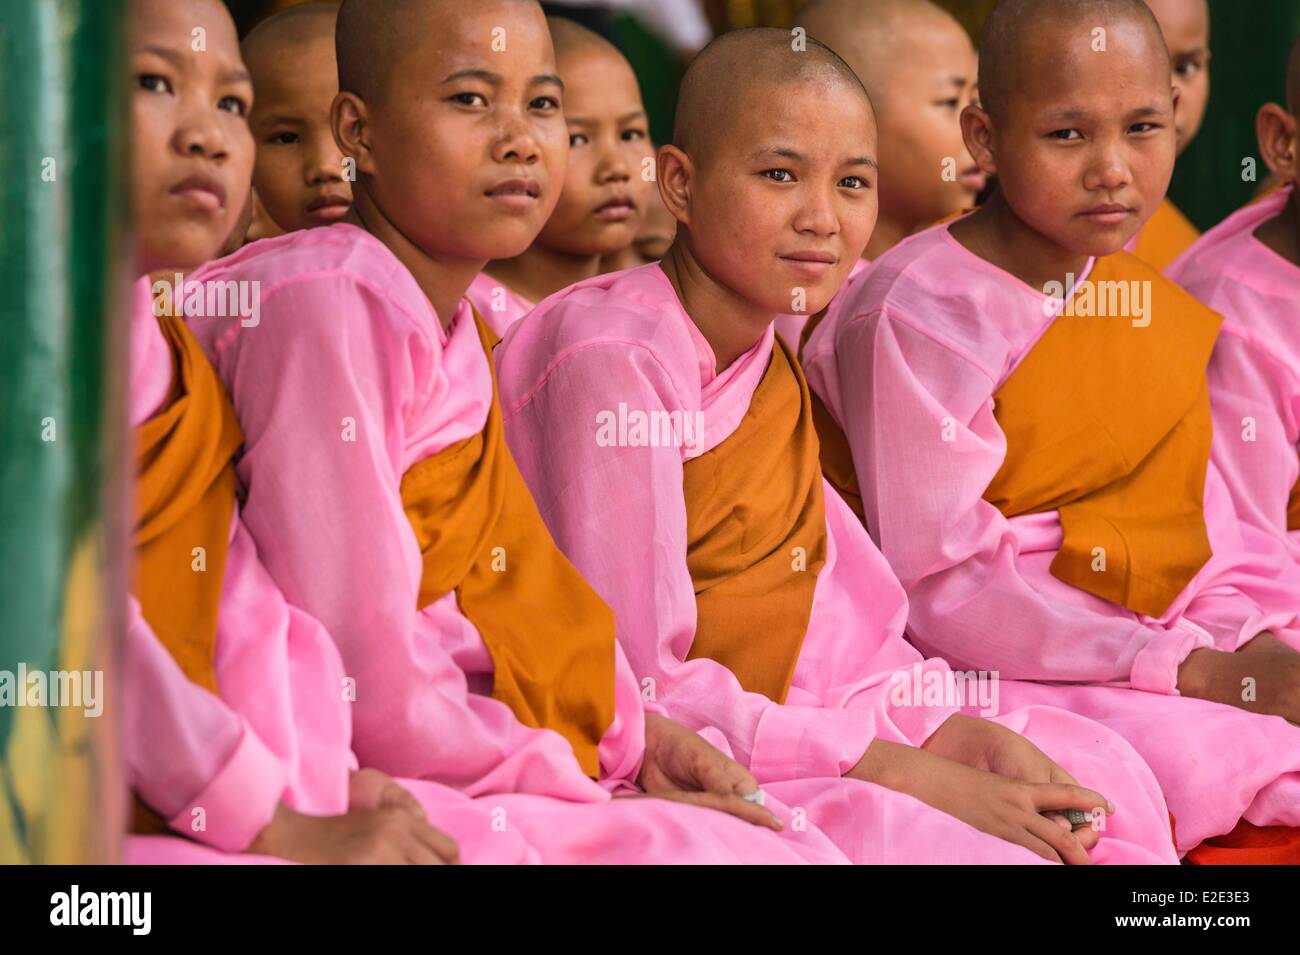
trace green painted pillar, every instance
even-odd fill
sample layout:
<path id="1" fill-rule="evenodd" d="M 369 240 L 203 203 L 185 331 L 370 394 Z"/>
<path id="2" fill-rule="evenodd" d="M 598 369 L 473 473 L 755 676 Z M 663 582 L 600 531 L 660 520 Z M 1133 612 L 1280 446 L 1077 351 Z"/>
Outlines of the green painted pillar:
<path id="1" fill-rule="evenodd" d="M 129 269 L 125 229 L 128 209 L 125 12 L 122 0 L 0 0 L 0 272 L 4 294 L 0 298 L 0 862 L 113 862 L 120 848 L 124 804 L 115 721 L 122 684 L 113 663 L 121 638 L 125 566 L 126 438 L 123 416 Z"/>

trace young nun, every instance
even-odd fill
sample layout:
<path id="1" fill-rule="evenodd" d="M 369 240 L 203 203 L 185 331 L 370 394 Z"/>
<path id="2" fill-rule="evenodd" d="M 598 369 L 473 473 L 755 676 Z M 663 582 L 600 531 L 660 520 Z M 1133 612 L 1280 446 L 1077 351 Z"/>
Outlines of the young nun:
<path id="1" fill-rule="evenodd" d="M 850 280 L 901 239 L 940 220 L 972 208 L 986 178 L 964 146 L 959 118 L 962 110 L 971 100 L 976 78 L 976 55 L 968 34 L 950 14 L 927 0 L 819 0 L 800 13 L 798 23 L 811 35 L 835 49 L 860 78 L 870 95 L 879 127 L 879 218 L 862 258 L 853 265 Z M 791 346 L 799 344 L 809 314 L 780 315 L 775 328 Z"/>
<path id="2" fill-rule="evenodd" d="M 1292 559 L 1300 560 L 1300 492 L 1296 491 L 1300 468 L 1296 452 L 1300 432 L 1300 350 L 1293 328 L 1300 316 L 1300 204 L 1295 186 L 1300 170 L 1297 116 L 1300 112 L 1300 43 L 1298 39 L 1290 54 L 1286 82 L 1286 106 L 1270 102 L 1259 109 L 1255 122 L 1260 152 L 1271 174 L 1282 183 L 1280 189 L 1235 213 L 1203 237 L 1169 269 L 1168 275 L 1225 318 L 1209 369 L 1215 425 L 1214 460 L 1224 475 L 1241 520 L 1287 540 Z"/>
<path id="3" fill-rule="evenodd" d="M 193 322 L 229 388 L 247 440 L 236 470 L 247 493 L 245 517 L 270 572 L 293 603 L 322 619 L 339 645 L 353 693 L 354 747 L 363 765 L 443 783 L 474 796 L 490 796 L 495 828 L 520 832 L 547 862 L 730 862 L 845 861 L 815 826 L 781 825 L 793 815 L 770 799 L 764 809 L 752 775 L 692 732 L 641 702 L 641 691 L 616 645 L 612 615 L 552 543 L 504 442 L 488 353 L 493 337 L 462 296 L 489 259 L 516 256 L 531 243 L 557 201 L 568 143 L 550 38 L 539 5 L 519 0 L 344 0 L 336 29 L 341 87 L 333 112 L 336 137 L 359 171 L 349 221 L 250 245 L 200 275 L 204 280 L 260 282 L 259 323 L 206 319 Z"/>
<path id="4" fill-rule="evenodd" d="M 496 356 L 509 444 L 558 543 L 616 612 L 621 643 L 645 692 L 688 725 L 722 739 L 771 795 L 797 808 L 857 862 L 973 862 L 1173 861 L 1165 806 L 1148 771 L 1116 734 L 1064 711 L 1042 707 L 979 720 L 958 715 L 954 695 L 936 691 L 952 676 L 943 661 L 924 662 L 902 638 L 907 599 L 863 529 L 819 475 L 807 390 L 790 349 L 773 336 L 772 322 L 796 285 L 805 288 L 810 309 L 823 308 L 866 246 L 875 217 L 875 128 L 869 98 L 847 64 L 814 39 L 795 52 L 788 31 L 753 29 L 725 33 L 696 57 L 682 82 L 673 142 L 659 151 L 658 187 L 680 226 L 664 262 L 588 280 L 553 296 L 512 327 Z M 1105 832 L 1072 824 L 1053 810 L 1090 810 Z"/>
<path id="5" fill-rule="evenodd" d="M 1197 134 L 1204 118 L 1210 91 L 1210 20 L 1207 0 L 1145 0 L 1161 29 L 1170 57 L 1173 87 L 1177 91 L 1174 118 L 1177 151 L 1180 156 Z M 1199 232 L 1166 196 L 1150 218 L 1126 245 L 1125 249 L 1161 272 L 1197 239 Z"/>
<path id="6" fill-rule="evenodd" d="M 1139 0 L 1005 0 L 991 14 L 980 40 L 980 108 L 968 107 L 962 120 L 970 150 L 1001 186 L 979 211 L 910 238 L 886 255 L 840 299 L 810 338 L 804 360 L 811 384 L 825 406 L 823 443 L 837 463 L 833 480 L 852 499 L 911 598 L 909 635 L 924 653 L 941 654 L 955 666 L 997 669 L 1007 678 L 1075 685 L 1003 684 L 1003 701 L 1052 703 L 1093 718 L 1126 736 L 1154 769 L 1175 816 L 1180 853 L 1237 827 L 1300 825 L 1300 727 L 1300 678 L 1263 652 L 1275 645 L 1270 632 L 1295 643 L 1300 593 L 1294 581 L 1271 582 L 1285 560 L 1279 546 L 1245 539 L 1220 472 L 1210 461 L 1210 406 L 1205 374 L 1220 318 L 1122 248 L 1165 193 L 1176 149 L 1167 53 L 1151 13 Z M 1104 53 L 1092 46 L 1098 28 L 1108 37 Z"/>
<path id="7" fill-rule="evenodd" d="M 302 862 L 454 862 L 460 854 L 469 861 L 523 862 L 537 857 L 517 833 L 493 833 L 491 808 L 431 782 L 398 783 L 376 770 L 359 771 L 350 749 L 351 716 L 339 654 L 321 624 L 287 604 L 258 559 L 251 537 L 240 520 L 231 458 L 242 438 L 224 389 L 167 294 L 152 302 L 148 277 L 137 283 L 130 323 L 130 417 L 136 449 L 134 568 L 124 651 L 123 735 L 126 776 L 136 799 L 126 860 L 148 863 L 294 860 Z M 190 270 L 215 254 L 242 211 L 253 164 L 253 144 L 245 118 L 253 97 L 230 16 L 218 0 L 135 0 L 131 3 L 134 154 L 133 194 L 140 272 Z M 196 24 L 206 29 L 207 49 L 196 53 L 190 42 Z M 428 825 L 425 811 L 456 839 Z"/>
<path id="8" fill-rule="evenodd" d="M 654 163 L 639 86 L 629 63 L 611 43 L 583 26 L 563 18 L 547 20 L 555 50 L 557 69 L 565 84 L 564 116 L 570 141 L 568 164 L 559 200 L 535 241 L 520 255 L 491 263 L 472 283 L 467 297 L 498 335 L 529 310 L 535 302 L 571 284 L 600 273 L 602 257 L 631 247 L 650 203 L 654 179 L 644 174 Z"/>
<path id="9" fill-rule="evenodd" d="M 258 24 L 243 41 L 242 53 L 253 81 L 257 99 L 248 121 L 257 147 L 252 186 L 259 203 L 279 234 L 339 222 L 351 205 L 351 193 L 342 155 L 332 136 L 329 110 L 339 87 L 334 42 L 338 3 L 311 3 L 284 9 Z"/>

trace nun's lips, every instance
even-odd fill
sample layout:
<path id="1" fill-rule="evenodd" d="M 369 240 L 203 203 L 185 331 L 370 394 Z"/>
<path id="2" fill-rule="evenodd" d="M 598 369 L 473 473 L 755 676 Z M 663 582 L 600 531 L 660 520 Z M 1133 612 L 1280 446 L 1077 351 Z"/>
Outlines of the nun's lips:
<path id="1" fill-rule="evenodd" d="M 596 208 L 593 214 L 598 219 L 609 222 L 618 222 L 625 221 L 636 213 L 637 209 L 635 201 L 629 195 L 618 195 L 608 200 Z"/>
<path id="2" fill-rule="evenodd" d="M 533 209 L 541 199 L 541 185 L 535 178 L 513 177 L 501 181 L 484 192 L 486 197 L 512 210 L 521 211 Z"/>
<path id="3" fill-rule="evenodd" d="M 336 221 L 344 217 L 351 207 L 352 203 L 351 197 L 337 193 L 331 193 L 316 197 L 307 204 L 306 209 L 307 214 L 313 218 L 331 222 Z"/>
<path id="4" fill-rule="evenodd" d="M 1094 206 L 1077 214 L 1086 220 L 1105 225 L 1117 225 L 1125 223 L 1132 216 L 1136 214 L 1137 209 L 1118 203 L 1105 203 Z"/>
<path id="5" fill-rule="evenodd" d="M 802 250 L 777 255 L 791 269 L 811 278 L 820 278 L 833 268 L 838 261 L 838 257 L 829 252 L 810 250 Z"/>
<path id="6" fill-rule="evenodd" d="M 189 202 L 202 212 L 218 212 L 225 207 L 227 195 L 225 187 L 216 177 L 206 173 L 198 173 L 185 179 L 170 189 L 169 193 Z"/>

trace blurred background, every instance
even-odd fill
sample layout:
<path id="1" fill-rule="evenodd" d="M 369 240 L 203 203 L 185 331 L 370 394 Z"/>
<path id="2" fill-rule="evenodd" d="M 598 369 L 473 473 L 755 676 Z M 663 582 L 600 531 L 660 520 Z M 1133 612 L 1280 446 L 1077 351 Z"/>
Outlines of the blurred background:
<path id="1" fill-rule="evenodd" d="M 1255 184 L 1241 180 L 1242 159 L 1256 155 L 1254 116 L 1260 105 L 1271 100 L 1282 101 L 1286 54 L 1294 37 L 1300 34 L 1300 0 L 1209 0 L 1211 16 L 1211 97 L 1202 131 L 1177 163 L 1170 198 L 1203 231 L 1252 198 Z M 812 0 L 615 0 L 611 2 L 572 0 L 566 3 L 542 3 L 548 12 L 571 17 L 607 36 L 628 56 L 637 73 L 649 114 L 652 138 L 660 144 L 670 136 L 678 81 L 691 55 L 718 32 L 746 26 L 791 27 L 799 10 Z M 226 0 L 243 34 L 269 13 L 304 0 Z M 934 0 L 950 11 L 974 37 L 997 0 Z"/>

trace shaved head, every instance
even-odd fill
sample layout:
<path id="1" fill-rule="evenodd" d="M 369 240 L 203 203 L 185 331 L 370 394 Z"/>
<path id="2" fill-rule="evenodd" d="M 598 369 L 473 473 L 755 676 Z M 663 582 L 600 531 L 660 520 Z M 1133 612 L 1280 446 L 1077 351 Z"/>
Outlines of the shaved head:
<path id="1" fill-rule="evenodd" d="M 1288 108 L 1293 115 L 1300 117 L 1300 35 L 1292 45 L 1288 62 L 1286 84 Z"/>
<path id="2" fill-rule="evenodd" d="M 842 86 L 857 92 L 870 106 L 870 99 L 860 79 L 840 56 L 812 36 L 806 37 L 806 50 L 793 50 L 794 36 L 787 30 L 772 28 L 746 28 L 723 33 L 712 41 L 693 59 L 681 82 L 673 132 L 673 145 L 692 156 L 702 155 L 718 139 L 729 131 L 741 112 L 740 104 L 759 91 L 777 92 L 792 84 L 811 84 L 826 87 Z"/>
<path id="3" fill-rule="evenodd" d="M 935 29 L 954 28 L 964 33 L 957 21 L 943 9 L 928 0 L 817 0 L 800 13 L 797 22 L 813 37 L 831 46 L 849 65 L 859 78 L 876 106 L 883 107 L 897 65 L 927 41 Z"/>
<path id="4" fill-rule="evenodd" d="M 339 2 L 321 2 L 299 5 L 285 9 L 260 22 L 245 38 L 241 45 L 242 55 L 250 70 L 256 72 L 256 62 L 264 62 L 266 57 L 274 57 L 284 48 L 318 40 L 325 37 L 333 38 L 339 7 Z"/>
<path id="5" fill-rule="evenodd" d="M 621 51 L 602 36 L 586 27 L 568 18 L 556 16 L 549 16 L 547 22 L 557 59 L 577 52 L 595 49 L 622 57 Z"/>
<path id="6" fill-rule="evenodd" d="M 1122 19 L 1137 23 L 1150 32 L 1153 48 L 1165 61 L 1165 69 L 1170 70 L 1168 51 L 1159 24 L 1144 0 L 1000 0 L 984 24 L 979 41 L 979 94 L 982 107 L 993 116 L 1003 114 L 1016 92 L 1033 79 L 1023 75 L 1024 64 L 1029 62 L 1028 48 L 1043 43 L 1050 30 L 1077 29 L 1086 37 L 1096 28 Z"/>
<path id="7" fill-rule="evenodd" d="M 336 27 L 336 50 L 339 68 L 340 91 L 353 93 L 365 102 L 376 103 L 383 101 L 387 91 L 387 81 L 394 67 L 410 50 L 414 42 L 432 30 L 441 29 L 441 23 L 476 4 L 478 0 L 342 0 Z M 520 3 L 540 8 L 535 0 L 516 0 Z"/>

